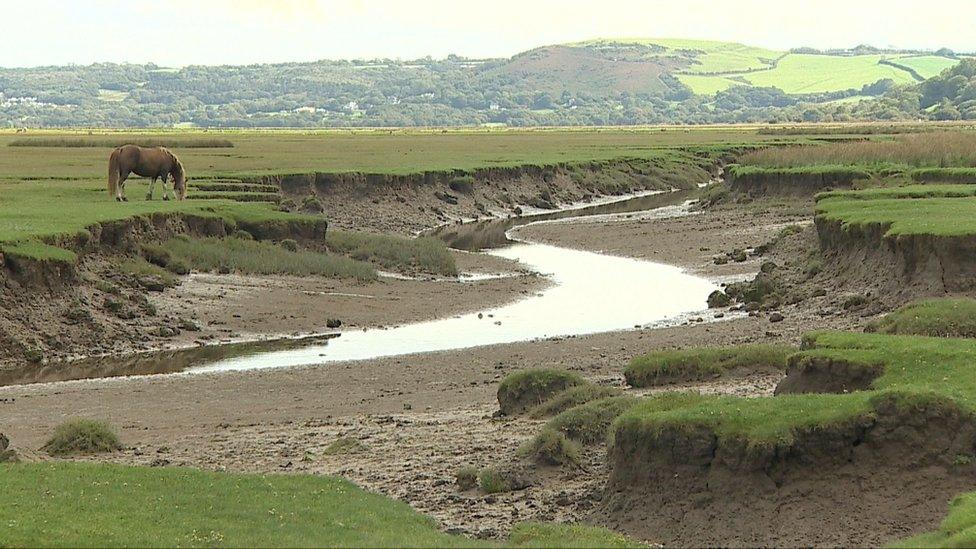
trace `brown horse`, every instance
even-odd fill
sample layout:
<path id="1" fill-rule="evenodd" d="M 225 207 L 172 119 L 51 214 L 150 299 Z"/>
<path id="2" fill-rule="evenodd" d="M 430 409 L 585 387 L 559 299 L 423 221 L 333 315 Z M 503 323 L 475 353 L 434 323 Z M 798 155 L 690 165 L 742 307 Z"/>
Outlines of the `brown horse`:
<path id="1" fill-rule="evenodd" d="M 162 179 L 163 191 L 163 200 L 169 200 L 170 191 L 167 187 L 167 179 L 172 175 L 174 196 L 178 200 L 183 200 L 186 195 L 186 175 L 182 165 L 175 155 L 165 148 L 161 147 L 146 148 L 130 144 L 116 148 L 112 153 L 109 160 L 108 177 L 108 191 L 119 201 L 127 201 L 124 190 L 125 181 L 131 173 L 151 179 L 147 196 L 147 201 L 152 199 L 153 189 L 157 179 Z"/>

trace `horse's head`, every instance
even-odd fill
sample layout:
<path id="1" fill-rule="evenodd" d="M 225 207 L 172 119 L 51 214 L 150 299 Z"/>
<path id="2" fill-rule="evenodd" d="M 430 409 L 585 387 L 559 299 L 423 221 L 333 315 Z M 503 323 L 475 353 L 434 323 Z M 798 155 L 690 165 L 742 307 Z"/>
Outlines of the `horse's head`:
<path id="1" fill-rule="evenodd" d="M 186 176 L 185 171 L 181 163 L 177 159 L 175 167 L 172 173 L 173 179 L 173 187 L 178 201 L 179 200 L 185 200 L 187 191 L 186 184 Z"/>

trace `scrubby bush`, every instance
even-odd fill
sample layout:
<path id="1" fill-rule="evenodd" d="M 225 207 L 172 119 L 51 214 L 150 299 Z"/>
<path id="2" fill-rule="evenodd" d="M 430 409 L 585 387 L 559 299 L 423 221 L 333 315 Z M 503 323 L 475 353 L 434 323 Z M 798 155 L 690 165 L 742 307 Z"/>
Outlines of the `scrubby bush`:
<path id="1" fill-rule="evenodd" d="M 580 464 L 580 447 L 578 443 L 568 439 L 564 433 L 547 428 L 519 448 L 519 454 L 530 458 L 537 463 L 544 465 L 561 465 Z"/>
<path id="2" fill-rule="evenodd" d="M 497 394 L 501 415 L 515 415 L 520 414 L 544 402 L 558 393 L 570 387 L 586 384 L 584 380 L 578 375 L 564 371 L 551 369 L 531 369 L 514 373 L 505 377 L 499 386 Z"/>
<path id="3" fill-rule="evenodd" d="M 62 424 L 57 427 L 53 436 L 41 449 L 54 456 L 101 453 L 116 451 L 122 447 L 117 436 L 111 427 L 105 422 L 86 419 L 75 419 Z"/>
<path id="4" fill-rule="evenodd" d="M 297 252 L 299 248 L 297 241 L 293 239 L 285 239 L 280 242 L 281 247 L 289 251 Z"/>
<path id="5" fill-rule="evenodd" d="M 477 468 L 472 466 L 465 466 L 458 470 L 455 476 L 455 480 L 456 484 L 460 490 L 469 490 L 475 488 L 478 484 L 478 475 L 479 473 Z"/>

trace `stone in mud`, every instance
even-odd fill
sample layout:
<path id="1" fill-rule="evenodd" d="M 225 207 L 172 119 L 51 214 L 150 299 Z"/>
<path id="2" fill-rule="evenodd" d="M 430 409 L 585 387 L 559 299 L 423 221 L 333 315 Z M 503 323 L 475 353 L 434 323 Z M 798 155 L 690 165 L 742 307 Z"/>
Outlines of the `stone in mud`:
<path id="1" fill-rule="evenodd" d="M 165 338 L 174 337 L 179 334 L 179 330 L 175 328 L 168 326 L 161 326 L 156 329 L 155 335 Z"/>
<path id="2" fill-rule="evenodd" d="M 738 262 L 744 262 L 748 259 L 745 251 L 741 249 L 736 249 L 731 252 L 730 257 L 733 261 Z"/>
<path id="3" fill-rule="evenodd" d="M 7 462 L 15 462 L 19 460 L 15 451 L 9 449 L 9 439 L 0 432 L 0 463 Z"/>
<path id="4" fill-rule="evenodd" d="M 342 323 L 342 321 L 338 319 L 327 319 L 326 324 L 327 328 L 333 329 L 341 327 Z"/>
<path id="5" fill-rule="evenodd" d="M 724 292 L 720 290 L 715 290 L 707 297 L 707 303 L 709 308 L 717 308 L 729 306 L 732 302 L 731 298 Z"/>
<path id="6" fill-rule="evenodd" d="M 769 315 L 769 321 L 773 323 L 775 323 L 783 321 L 785 317 L 780 313 L 778 312 L 774 312 Z"/>

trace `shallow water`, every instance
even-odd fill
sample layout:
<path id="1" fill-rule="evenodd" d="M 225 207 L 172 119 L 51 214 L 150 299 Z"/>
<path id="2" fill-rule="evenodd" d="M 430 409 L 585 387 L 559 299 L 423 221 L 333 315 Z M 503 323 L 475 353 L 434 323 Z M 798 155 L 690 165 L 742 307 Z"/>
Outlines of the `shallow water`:
<path id="1" fill-rule="evenodd" d="M 717 286 L 708 280 L 688 274 L 673 266 L 518 240 L 516 227 L 542 222 L 574 222 L 576 218 L 594 219 L 622 214 L 648 217 L 685 214 L 687 193 L 677 192 L 631 198 L 612 203 L 545 214 L 443 227 L 431 232 L 453 246 L 515 260 L 552 280 L 553 285 L 535 295 L 486 311 L 385 329 L 344 331 L 337 337 L 226 346 L 94 359 L 29 368 L 0 377 L 0 385 L 127 375 L 185 372 L 193 373 L 301 366 L 532 340 L 538 339 L 674 324 L 707 309 L 706 298 Z"/>

